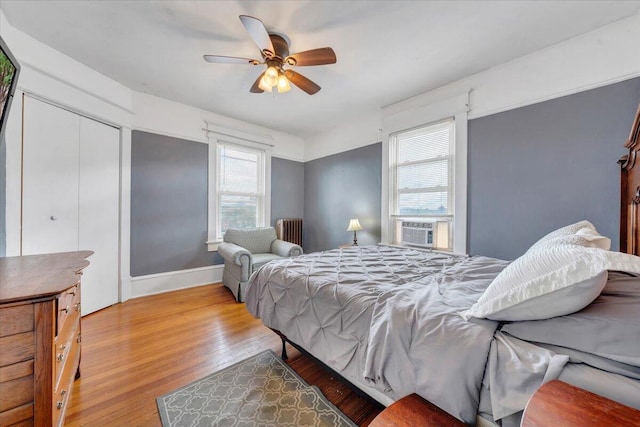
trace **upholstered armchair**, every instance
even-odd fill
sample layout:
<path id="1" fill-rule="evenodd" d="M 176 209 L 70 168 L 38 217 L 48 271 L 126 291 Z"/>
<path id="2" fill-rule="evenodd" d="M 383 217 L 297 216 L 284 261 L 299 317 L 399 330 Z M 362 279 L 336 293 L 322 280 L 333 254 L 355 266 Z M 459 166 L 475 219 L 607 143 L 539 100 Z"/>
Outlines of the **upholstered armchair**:
<path id="1" fill-rule="evenodd" d="M 238 302 L 244 302 L 244 288 L 251 274 L 263 265 L 272 260 L 301 255 L 303 249 L 298 245 L 277 239 L 275 230 L 272 226 L 263 228 L 241 229 L 228 228 L 225 232 L 223 242 L 218 247 L 218 253 L 224 258 L 225 262 L 223 273 L 223 284 L 230 289 Z"/>

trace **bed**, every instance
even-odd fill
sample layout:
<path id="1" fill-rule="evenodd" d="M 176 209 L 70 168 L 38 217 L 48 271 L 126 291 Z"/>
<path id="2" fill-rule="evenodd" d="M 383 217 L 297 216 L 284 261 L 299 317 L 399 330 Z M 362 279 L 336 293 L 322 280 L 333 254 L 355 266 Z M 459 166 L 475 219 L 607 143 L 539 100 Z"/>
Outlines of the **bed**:
<path id="1" fill-rule="evenodd" d="M 640 410 L 640 298 L 639 217 L 636 206 L 640 203 L 640 172 L 635 167 L 640 122 L 640 106 L 626 147 L 629 151 L 620 161 L 622 169 L 621 249 L 624 253 L 609 251 L 610 241 L 584 220 L 545 235 L 520 258 L 511 262 L 481 256 L 467 257 L 385 245 L 343 248 L 268 263 L 251 276 L 246 293 L 246 309 L 285 340 L 303 349 L 379 402 L 385 405 L 414 392 L 470 425 L 519 426 L 522 411 L 532 394 L 544 383 L 557 378 Z"/>

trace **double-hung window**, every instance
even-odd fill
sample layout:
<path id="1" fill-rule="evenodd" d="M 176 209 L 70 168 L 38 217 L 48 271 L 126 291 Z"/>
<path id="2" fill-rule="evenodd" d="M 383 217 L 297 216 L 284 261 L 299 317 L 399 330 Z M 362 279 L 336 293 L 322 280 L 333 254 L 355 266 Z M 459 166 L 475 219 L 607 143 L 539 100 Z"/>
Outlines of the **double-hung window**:
<path id="1" fill-rule="evenodd" d="M 264 225 L 264 166 L 263 151 L 222 143 L 218 143 L 217 154 L 217 222 L 218 237 L 222 237 L 227 228 L 250 228 Z"/>
<path id="2" fill-rule="evenodd" d="M 405 231 L 421 222 L 431 222 L 437 234 L 433 243 L 435 247 L 442 249 L 452 249 L 452 240 L 451 225 L 454 214 L 454 171 L 455 123 L 453 118 L 404 131 L 397 132 L 390 135 L 390 165 L 391 179 L 390 204 L 393 238 L 396 243 L 402 242 L 403 226 Z"/>
<path id="3" fill-rule="evenodd" d="M 210 202 L 209 249 L 216 249 L 216 242 L 221 242 L 225 231 L 229 228 L 249 228 L 265 226 L 269 220 L 268 185 L 269 153 L 263 149 L 217 140 L 209 145 L 210 155 Z"/>

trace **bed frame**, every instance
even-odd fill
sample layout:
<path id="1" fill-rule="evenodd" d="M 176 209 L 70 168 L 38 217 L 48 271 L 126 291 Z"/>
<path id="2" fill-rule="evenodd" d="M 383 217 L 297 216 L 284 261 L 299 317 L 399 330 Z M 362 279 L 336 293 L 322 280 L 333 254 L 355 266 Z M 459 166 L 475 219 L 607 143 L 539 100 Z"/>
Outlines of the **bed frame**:
<path id="1" fill-rule="evenodd" d="M 620 228 L 620 251 L 640 256 L 640 166 L 635 167 L 637 163 L 640 163 L 640 106 L 639 104 L 633 123 L 629 137 L 623 146 L 629 151 L 618 162 L 621 166 L 621 185 Z"/>

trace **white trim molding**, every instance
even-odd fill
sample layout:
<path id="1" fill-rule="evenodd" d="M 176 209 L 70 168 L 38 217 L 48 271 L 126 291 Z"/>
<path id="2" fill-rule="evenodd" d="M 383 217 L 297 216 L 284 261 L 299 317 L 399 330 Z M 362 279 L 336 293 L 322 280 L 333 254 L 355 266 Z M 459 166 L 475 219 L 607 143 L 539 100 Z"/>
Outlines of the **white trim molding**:
<path id="1" fill-rule="evenodd" d="M 271 134 L 254 132 L 227 127 L 214 123 L 205 120 L 205 127 L 201 130 L 204 130 L 207 138 L 211 132 L 218 139 L 232 138 L 239 139 L 241 143 L 245 143 L 265 145 L 271 147 L 275 146 L 273 143 L 274 139 Z"/>
<path id="2" fill-rule="evenodd" d="M 221 282 L 224 264 L 210 266 L 162 273 L 131 277 L 131 298 L 135 298 L 177 290 Z"/>

